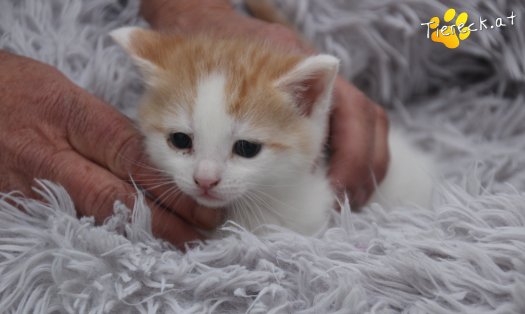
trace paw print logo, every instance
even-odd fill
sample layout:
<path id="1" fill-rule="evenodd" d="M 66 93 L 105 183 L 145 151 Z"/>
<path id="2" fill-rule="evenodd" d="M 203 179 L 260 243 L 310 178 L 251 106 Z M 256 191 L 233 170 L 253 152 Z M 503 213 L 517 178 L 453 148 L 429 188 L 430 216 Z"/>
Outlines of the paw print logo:
<path id="1" fill-rule="evenodd" d="M 431 40 L 435 42 L 444 44 L 448 48 L 452 49 L 457 48 L 460 44 L 460 42 L 468 38 L 471 32 L 469 27 L 466 27 L 467 23 L 468 15 L 466 12 L 461 12 L 457 17 L 455 21 L 454 25 L 440 26 L 440 19 L 436 16 L 431 18 L 428 24 L 430 29 L 434 30 L 431 35 Z M 448 23 L 452 21 L 456 16 L 456 10 L 450 7 L 445 13 L 443 18 L 444 22 Z"/>

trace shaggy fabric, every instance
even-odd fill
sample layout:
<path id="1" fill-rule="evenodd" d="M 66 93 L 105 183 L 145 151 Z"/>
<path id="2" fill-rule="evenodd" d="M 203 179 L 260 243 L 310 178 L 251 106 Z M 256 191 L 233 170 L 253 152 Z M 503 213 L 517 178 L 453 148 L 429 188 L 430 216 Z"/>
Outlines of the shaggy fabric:
<path id="1" fill-rule="evenodd" d="M 229 223 L 233 235 L 221 240 L 195 244 L 185 255 L 151 236 L 149 211 L 138 198 L 131 223 L 127 222 L 131 211 L 116 203 L 114 216 L 102 226 L 95 226 L 92 218 L 77 219 L 67 192 L 50 182 L 40 182 L 38 187 L 46 202 L 28 200 L 15 193 L 0 196 L 0 310 L 9 313 L 199 313 L 203 312 L 230 313 L 393 313 L 525 313 L 525 96 L 525 4 L 521 1 L 353 0 L 280 0 L 279 7 L 318 48 L 336 55 L 343 60 L 342 73 L 378 102 L 393 109 L 393 122 L 405 127 L 415 141 L 439 159 L 443 183 L 437 187 L 431 208 L 383 208 L 373 205 L 353 214 L 345 204 L 341 215 L 334 213 L 330 227 L 314 237 L 303 237 L 278 228 L 261 239 Z M 140 80 L 128 57 L 106 35 L 112 29 L 126 25 L 146 25 L 137 16 L 138 1 L 124 0 L 3 0 L 0 4 L 0 47 L 56 66 L 73 81 L 132 116 L 142 89 Z M 468 13 L 473 21 L 516 14 L 515 25 L 474 33 L 456 49 L 448 49 L 425 38 L 426 30 L 419 24 L 441 15 L 449 6 Z"/>

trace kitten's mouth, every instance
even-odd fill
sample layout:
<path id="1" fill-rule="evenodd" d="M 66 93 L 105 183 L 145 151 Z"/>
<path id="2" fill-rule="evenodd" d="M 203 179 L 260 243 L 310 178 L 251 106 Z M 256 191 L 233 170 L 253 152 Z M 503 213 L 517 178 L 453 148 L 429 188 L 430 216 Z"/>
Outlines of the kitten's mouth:
<path id="1" fill-rule="evenodd" d="M 202 205 L 213 208 L 221 207 L 225 205 L 226 201 L 222 198 L 216 195 L 212 194 L 208 192 L 202 192 L 197 197 L 196 195 L 195 200 Z"/>
<path id="2" fill-rule="evenodd" d="M 221 202 L 225 200 L 224 198 L 220 196 L 213 190 L 200 190 L 197 197 L 204 200 L 210 201 Z"/>
<path id="3" fill-rule="evenodd" d="M 221 201 L 223 200 L 219 197 L 210 193 L 211 192 L 206 191 L 202 193 L 198 196 L 201 198 L 207 199 L 208 200 Z"/>

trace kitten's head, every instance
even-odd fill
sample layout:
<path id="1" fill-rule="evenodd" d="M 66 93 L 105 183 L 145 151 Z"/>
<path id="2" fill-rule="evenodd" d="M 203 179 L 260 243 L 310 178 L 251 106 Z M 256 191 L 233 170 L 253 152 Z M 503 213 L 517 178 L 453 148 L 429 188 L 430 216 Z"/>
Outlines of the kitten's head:
<path id="1" fill-rule="evenodd" d="M 191 37 L 172 36 L 135 28 L 122 28 L 111 33 L 112 37 L 127 50 L 143 73 L 148 89 L 140 108 L 140 125 L 145 136 L 148 153 L 157 166 L 171 175 L 180 189 L 205 206 L 216 207 L 226 206 L 236 200 L 256 198 L 266 190 L 291 186 L 298 177 L 312 170 L 322 153 L 331 101 L 331 92 L 338 69 L 338 59 L 327 54 L 308 57 L 277 49 L 259 41 L 244 39 L 228 39 L 199 35 Z"/>

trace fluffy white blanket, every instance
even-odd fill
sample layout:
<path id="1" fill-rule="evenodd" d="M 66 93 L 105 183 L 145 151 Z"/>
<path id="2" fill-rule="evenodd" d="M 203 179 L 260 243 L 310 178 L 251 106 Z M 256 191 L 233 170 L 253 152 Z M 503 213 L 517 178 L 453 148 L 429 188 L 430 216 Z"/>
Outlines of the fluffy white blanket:
<path id="1" fill-rule="evenodd" d="M 127 223 L 130 211 L 116 203 L 114 216 L 103 226 L 95 226 L 92 218 L 77 219 L 67 192 L 52 183 L 42 182 L 39 187 L 47 202 L 38 202 L 13 194 L 0 196 L 0 310 L 9 313 L 202 313 L 361 313 L 365 312 L 448 313 L 525 313 L 525 88 L 525 2 L 518 0 L 501 1 L 373 0 L 368 1 L 281 0 L 278 4 L 300 29 L 322 49 L 343 59 L 343 72 L 375 100 L 394 109 L 393 119 L 410 131 L 414 140 L 439 158 L 444 184 L 437 188 L 431 208 L 381 208 L 373 205 L 356 214 L 346 207 L 320 235 L 306 238 L 277 228 L 273 234 L 260 238 L 229 224 L 234 235 L 221 240 L 198 244 L 185 255 L 151 236 L 149 210 L 138 200 L 131 223 Z M 55 65 L 74 81 L 132 116 L 141 90 L 140 81 L 127 56 L 108 39 L 107 32 L 122 25 L 145 24 L 137 16 L 138 0 L 3 0 L 0 4 L 0 47 Z M 426 31 L 420 24 L 442 14 L 449 6 L 469 13 L 471 21 L 517 14 L 515 25 L 474 33 L 455 50 L 427 40 Z M 12 206 L 14 202 L 26 209 L 25 213 Z"/>

